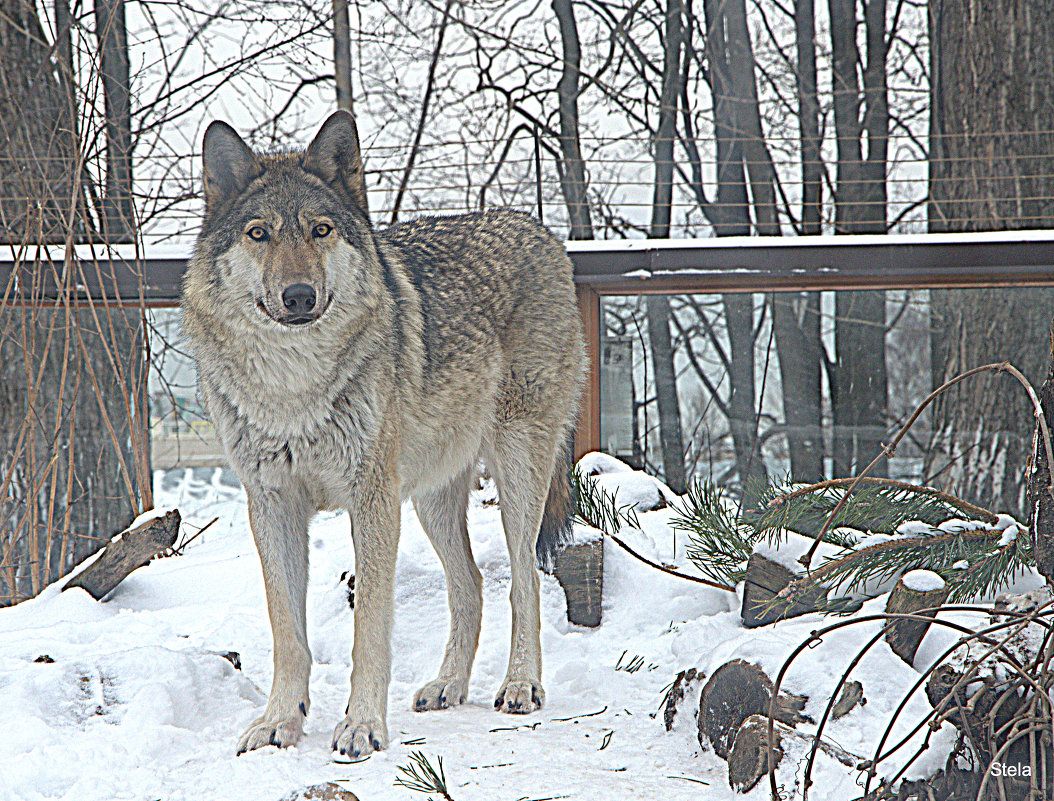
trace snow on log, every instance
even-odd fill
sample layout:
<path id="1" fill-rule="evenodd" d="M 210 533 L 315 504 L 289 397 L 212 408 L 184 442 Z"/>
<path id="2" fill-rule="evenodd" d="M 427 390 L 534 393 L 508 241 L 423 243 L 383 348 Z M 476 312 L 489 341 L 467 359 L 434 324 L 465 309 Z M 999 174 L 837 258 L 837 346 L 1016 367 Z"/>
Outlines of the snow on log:
<path id="1" fill-rule="evenodd" d="M 122 580 L 139 567 L 143 566 L 160 553 L 174 545 L 180 524 L 179 511 L 171 510 L 160 516 L 155 516 L 135 527 L 115 535 L 94 561 L 63 586 L 63 591 L 75 587 L 81 587 L 96 600 L 100 600 L 117 586 Z"/>
<path id="2" fill-rule="evenodd" d="M 749 557 L 744 587 L 741 615 L 745 628 L 756 628 L 781 620 L 795 617 L 816 611 L 826 603 L 826 591 L 816 585 L 792 602 L 776 597 L 797 575 L 785 566 L 763 554 L 756 552 Z"/>
<path id="3" fill-rule="evenodd" d="M 901 576 L 888 598 L 885 611 L 891 614 L 913 614 L 932 619 L 936 614 L 935 608 L 941 606 L 948 597 L 949 589 L 942 578 L 931 571 L 915 570 Z M 909 665 L 913 664 L 915 654 L 930 625 L 929 620 L 903 618 L 894 621 L 886 631 L 885 638 L 893 651 Z"/>

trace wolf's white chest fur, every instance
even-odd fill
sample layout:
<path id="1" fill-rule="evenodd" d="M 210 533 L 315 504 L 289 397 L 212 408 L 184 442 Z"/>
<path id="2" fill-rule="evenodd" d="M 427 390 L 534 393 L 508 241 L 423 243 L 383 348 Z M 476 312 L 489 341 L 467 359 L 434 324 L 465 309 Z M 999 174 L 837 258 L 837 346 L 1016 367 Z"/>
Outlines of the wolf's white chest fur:
<path id="1" fill-rule="evenodd" d="M 202 383 L 212 418 L 233 462 L 246 474 L 257 475 L 262 483 L 283 483 L 291 473 L 299 475 L 319 491 L 321 506 L 340 506 L 345 500 L 363 450 L 377 433 L 379 414 L 371 380 L 360 381 L 345 359 L 324 347 L 307 348 L 308 338 L 288 337 L 278 344 L 266 338 L 249 337 L 238 347 L 242 358 L 221 360 L 223 376 L 202 376 Z"/>

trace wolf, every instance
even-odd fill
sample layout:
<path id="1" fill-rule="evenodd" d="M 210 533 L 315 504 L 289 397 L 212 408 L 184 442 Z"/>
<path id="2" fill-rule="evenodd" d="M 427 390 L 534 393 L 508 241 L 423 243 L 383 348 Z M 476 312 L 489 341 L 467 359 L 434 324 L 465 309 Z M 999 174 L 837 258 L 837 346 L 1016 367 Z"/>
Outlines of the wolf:
<path id="1" fill-rule="evenodd" d="M 333 750 L 355 759 L 386 747 L 394 579 L 402 502 L 409 498 L 443 565 L 449 601 L 449 637 L 438 676 L 415 693 L 413 708 L 423 712 L 464 702 L 480 630 L 483 580 L 472 555 L 466 520 L 467 500 L 482 461 L 496 481 L 511 567 L 511 644 L 507 672 L 493 705 L 505 713 L 530 713 L 544 704 L 537 559 L 549 559 L 569 528 L 571 496 L 567 468 L 586 356 L 569 259 L 561 242 L 531 216 L 508 209 L 421 219 L 376 230 L 370 220 L 356 121 L 347 111 L 328 117 L 307 149 L 288 153 L 254 153 L 226 122 L 212 121 L 203 139 L 204 218 L 182 288 L 183 327 L 196 361 L 200 396 L 247 495 L 251 528 L 261 563 L 273 640 L 274 676 L 267 707 L 239 739 L 236 752 L 297 743 L 310 707 L 308 691 L 311 658 L 306 631 L 309 521 L 320 510 L 348 510 L 357 567 L 350 698 L 332 739 Z"/>

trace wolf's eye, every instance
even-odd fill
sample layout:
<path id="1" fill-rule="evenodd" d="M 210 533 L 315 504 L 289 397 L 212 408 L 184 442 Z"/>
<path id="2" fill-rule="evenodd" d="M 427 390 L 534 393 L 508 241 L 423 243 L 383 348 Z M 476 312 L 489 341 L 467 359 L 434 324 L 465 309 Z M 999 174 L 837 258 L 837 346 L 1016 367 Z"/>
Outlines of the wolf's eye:
<path id="1" fill-rule="evenodd" d="M 247 236 L 255 241 L 266 241 L 270 238 L 268 232 L 262 226 L 252 226 L 247 232 Z"/>
<path id="2" fill-rule="evenodd" d="M 317 238 L 324 238 L 333 230 L 331 225 L 324 223 L 318 223 L 312 229 L 312 235 Z"/>

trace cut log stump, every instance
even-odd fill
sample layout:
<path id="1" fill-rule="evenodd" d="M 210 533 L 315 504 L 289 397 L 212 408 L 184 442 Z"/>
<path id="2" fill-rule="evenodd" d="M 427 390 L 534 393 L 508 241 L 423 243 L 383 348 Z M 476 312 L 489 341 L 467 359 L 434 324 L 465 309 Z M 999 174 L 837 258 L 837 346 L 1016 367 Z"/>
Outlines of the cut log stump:
<path id="1" fill-rule="evenodd" d="M 729 784 L 734 790 L 745 793 L 752 789 L 764 775 L 780 763 L 784 755 L 785 742 L 798 741 L 810 748 L 815 744 L 817 749 L 849 768 L 859 770 L 865 762 L 864 758 L 851 753 L 828 741 L 800 732 L 778 720 L 773 722 L 773 761 L 769 763 L 768 734 L 768 717 L 757 713 L 749 717 L 743 722 L 737 732 L 728 760 Z"/>
<path id="2" fill-rule="evenodd" d="M 792 618 L 816 611 L 826 603 L 826 591 L 815 585 L 791 603 L 777 597 L 779 592 L 798 576 L 787 568 L 755 552 L 749 558 L 744 588 L 741 615 L 745 628 L 760 627 L 784 619 Z"/>
<path id="3" fill-rule="evenodd" d="M 727 759 L 738 729 L 749 716 L 757 714 L 768 716 L 773 689 L 772 681 L 759 667 L 741 660 L 732 660 L 716 670 L 701 692 L 698 717 L 698 739 L 704 748 L 709 744 L 720 758 Z M 801 713 L 808 699 L 804 696 L 782 694 L 778 697 L 775 717 L 791 726 L 810 719 Z"/>
<path id="4" fill-rule="evenodd" d="M 179 511 L 173 510 L 154 518 L 133 529 L 122 532 L 114 537 L 102 550 L 97 558 L 87 567 L 63 586 L 63 591 L 75 587 L 82 587 L 96 600 L 100 600 L 110 592 L 133 571 L 146 564 L 156 556 L 174 545 L 180 524 Z"/>
<path id="5" fill-rule="evenodd" d="M 781 762 L 784 756 L 781 738 L 781 724 L 775 724 L 771 765 L 769 760 L 768 739 L 768 719 L 766 715 L 754 714 L 745 719 L 737 731 L 733 745 L 728 757 L 728 775 L 730 787 L 741 793 L 747 793 L 756 786 L 762 777 Z"/>
<path id="6" fill-rule="evenodd" d="M 571 544 L 560 550 L 556 556 L 554 574 L 564 591 L 567 604 L 567 618 L 572 624 L 596 628 L 601 624 L 603 579 L 603 560 L 604 544 L 602 538 L 593 541 Z"/>
<path id="7" fill-rule="evenodd" d="M 885 639 L 895 653 L 908 664 L 912 664 L 918 648 L 930 625 L 930 621 L 936 614 L 936 608 L 942 605 L 948 597 L 949 589 L 945 582 L 936 574 L 929 571 L 912 571 L 899 578 L 886 603 L 886 613 L 917 615 L 929 619 L 898 619 L 886 630 Z"/>

